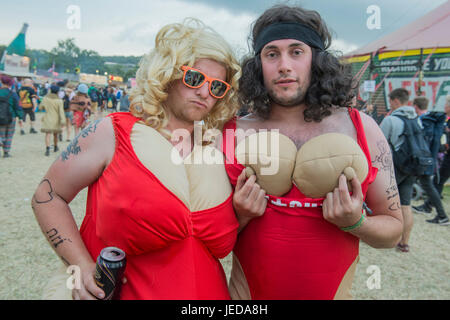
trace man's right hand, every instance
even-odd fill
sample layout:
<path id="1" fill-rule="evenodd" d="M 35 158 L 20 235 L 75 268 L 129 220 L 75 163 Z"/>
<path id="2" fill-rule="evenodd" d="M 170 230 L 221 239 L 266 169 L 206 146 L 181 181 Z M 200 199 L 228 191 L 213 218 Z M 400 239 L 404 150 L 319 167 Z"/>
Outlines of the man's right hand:
<path id="1" fill-rule="evenodd" d="M 104 291 L 99 287 L 97 285 L 95 281 L 95 275 L 96 263 L 92 262 L 81 268 L 81 285 L 80 289 L 72 289 L 72 296 L 74 300 L 94 300 L 103 299 L 105 296 Z"/>
<path id="2" fill-rule="evenodd" d="M 267 200 L 265 197 L 266 193 L 256 182 L 256 176 L 252 175 L 246 180 L 245 168 L 238 177 L 233 198 L 233 206 L 237 216 L 240 225 L 238 231 L 240 231 L 251 219 L 262 216 L 264 214 L 267 204 Z"/>

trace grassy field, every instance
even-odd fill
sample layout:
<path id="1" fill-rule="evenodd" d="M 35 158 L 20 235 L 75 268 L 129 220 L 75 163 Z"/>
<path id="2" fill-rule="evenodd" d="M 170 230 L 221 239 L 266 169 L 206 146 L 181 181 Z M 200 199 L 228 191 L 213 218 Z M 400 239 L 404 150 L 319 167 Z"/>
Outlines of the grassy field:
<path id="1" fill-rule="evenodd" d="M 17 131 L 13 141 L 12 158 L 0 159 L 0 299 L 41 299 L 42 289 L 60 264 L 55 254 L 44 238 L 35 219 L 30 205 L 31 197 L 49 166 L 58 157 L 53 152 L 50 157 L 45 157 L 44 137 L 42 133 L 31 135 L 27 133 L 22 137 Z M 426 216 L 414 214 L 415 223 L 410 242 L 411 249 L 410 253 L 400 253 L 392 249 L 374 249 L 361 242 L 360 247 L 360 258 L 353 287 L 353 295 L 355 299 L 450 299 L 450 227 L 432 225 L 425 222 Z M 76 220 L 79 225 L 83 218 L 87 192 L 83 190 L 70 205 Z M 450 213 L 450 188 L 446 187 L 444 194 L 444 204 L 447 212 Z M 230 270 L 230 256 L 222 260 L 227 276 Z M 377 272 L 380 276 L 379 287 L 373 285 L 371 281 Z M 63 141 L 61 151 L 68 145 Z M 37 128 L 41 127 L 38 115 Z"/>

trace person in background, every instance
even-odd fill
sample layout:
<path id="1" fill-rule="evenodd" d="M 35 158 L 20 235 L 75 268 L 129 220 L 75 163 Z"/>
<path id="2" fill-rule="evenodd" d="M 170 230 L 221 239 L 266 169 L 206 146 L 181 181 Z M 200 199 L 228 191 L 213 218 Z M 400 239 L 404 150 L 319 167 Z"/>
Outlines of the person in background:
<path id="1" fill-rule="evenodd" d="M 450 224 L 449 220 L 440 197 L 444 185 L 439 186 L 440 180 L 444 178 L 443 184 L 448 177 L 448 165 L 444 164 L 442 166 L 443 168 L 442 173 L 444 177 L 441 177 L 441 171 L 438 167 L 438 155 L 441 145 L 441 138 L 445 131 L 448 108 L 447 104 L 443 109 L 438 109 L 434 108 L 431 112 L 427 112 L 429 100 L 424 97 L 416 97 L 413 102 L 414 107 L 421 113 L 420 117 L 424 133 L 424 137 L 427 142 L 434 161 L 434 166 L 428 174 L 420 177 L 419 181 L 427 196 L 427 200 L 422 206 L 413 206 L 412 209 L 417 213 L 431 214 L 432 208 L 436 208 L 436 217 L 426 220 L 427 222 L 445 226 Z"/>
<path id="2" fill-rule="evenodd" d="M 28 115 L 30 119 L 30 133 L 34 134 L 39 133 L 34 129 L 35 115 L 35 109 L 37 106 L 37 95 L 35 90 L 33 87 L 33 83 L 31 79 L 26 78 L 23 81 L 22 85 L 19 90 L 18 93 L 20 99 L 20 103 L 23 110 L 23 119 L 19 121 L 20 132 L 23 136 L 25 133 L 24 128 L 24 124 Z"/>
<path id="3" fill-rule="evenodd" d="M 80 131 L 86 127 L 88 118 L 91 112 L 91 102 L 88 96 L 88 89 L 87 85 L 83 84 L 79 84 L 76 94 L 70 102 L 70 109 L 73 113 L 73 123 L 75 130 L 75 136 L 77 136 Z"/>
<path id="4" fill-rule="evenodd" d="M 107 96 L 106 101 L 107 109 L 110 113 L 113 112 L 117 112 L 117 100 L 116 96 L 114 92 L 114 88 L 113 87 L 109 87 L 107 90 Z"/>
<path id="5" fill-rule="evenodd" d="M 66 125 L 65 123 L 66 131 L 66 141 L 69 142 L 71 141 L 72 126 L 73 118 L 73 111 L 71 111 L 70 106 L 70 102 L 73 91 L 71 88 L 66 88 L 64 91 L 63 101 L 65 117 L 66 117 Z"/>
<path id="6" fill-rule="evenodd" d="M 390 115 L 384 118 L 380 125 L 380 127 L 387 140 L 392 148 L 392 152 L 394 153 L 399 150 L 400 147 L 404 141 L 404 137 L 402 135 L 404 128 L 404 123 L 397 115 L 403 116 L 409 119 L 416 119 L 420 124 L 420 122 L 413 106 L 408 106 L 409 94 L 407 90 L 403 88 L 397 88 L 389 93 L 389 103 L 392 111 Z M 411 207 L 412 190 L 416 177 L 412 175 L 408 175 L 399 170 L 399 168 L 394 164 L 396 181 L 400 198 L 402 217 L 403 215 L 403 229 L 402 238 L 397 245 L 396 249 L 402 252 L 409 252 L 409 240 L 414 222 Z"/>
<path id="7" fill-rule="evenodd" d="M 426 114 L 428 110 L 428 106 L 429 102 L 428 98 L 424 97 L 425 96 L 422 96 L 414 98 L 413 102 L 413 106 L 417 115 L 420 117 L 425 114 Z"/>
<path id="8" fill-rule="evenodd" d="M 39 107 L 39 110 L 46 110 L 42 120 L 41 132 L 45 133 L 45 143 L 46 147 L 45 156 L 50 156 L 50 143 L 51 137 L 53 134 L 54 152 L 59 152 L 58 143 L 58 136 L 62 131 L 62 126 L 65 124 L 66 120 L 63 101 L 58 95 L 61 88 L 53 83 L 50 87 L 50 92 L 43 99 Z"/>
<path id="9" fill-rule="evenodd" d="M 124 91 L 122 92 L 119 104 L 119 111 L 124 112 L 128 112 L 130 107 L 129 98 L 126 90 L 122 90 Z"/>
<path id="10" fill-rule="evenodd" d="M 0 97 L 6 100 L 4 107 L 9 107 L 10 121 L 6 119 L 5 123 L 0 125 L 0 145 L 3 149 L 3 157 L 6 158 L 10 157 L 10 153 L 12 142 L 13 137 L 15 132 L 16 118 L 21 119 L 22 117 L 22 110 L 19 105 L 19 97 L 11 88 L 14 82 L 12 78 L 6 75 L 2 75 L 0 79 L 1 80 Z"/>
<path id="11" fill-rule="evenodd" d="M 103 94 L 103 90 L 101 88 L 97 88 L 98 100 L 98 116 L 100 117 L 105 109 L 105 99 Z"/>
<path id="12" fill-rule="evenodd" d="M 66 94 L 65 92 L 66 86 L 68 82 L 68 81 L 66 78 L 64 81 L 60 81 L 55 84 L 60 88 L 60 89 L 58 93 L 58 98 L 60 98 L 64 103 L 64 98 Z M 61 141 L 63 140 L 62 133 L 61 131 L 58 135 L 59 141 Z"/>
<path id="13" fill-rule="evenodd" d="M 88 90 L 88 95 L 91 101 L 91 106 L 92 114 L 93 114 L 95 118 L 97 115 L 99 103 L 99 94 L 97 88 L 95 87 L 95 83 L 91 83 L 91 85 Z"/>

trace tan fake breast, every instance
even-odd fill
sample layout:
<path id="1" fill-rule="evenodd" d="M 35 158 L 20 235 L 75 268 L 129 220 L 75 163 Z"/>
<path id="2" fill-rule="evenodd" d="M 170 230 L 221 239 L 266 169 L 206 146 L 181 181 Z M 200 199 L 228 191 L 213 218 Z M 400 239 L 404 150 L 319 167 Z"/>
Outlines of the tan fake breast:
<path id="1" fill-rule="evenodd" d="M 232 192 L 232 189 L 223 164 L 224 162 L 223 155 L 218 149 L 208 146 L 196 146 L 192 152 L 183 160 L 176 148 L 156 130 L 143 124 L 136 123 L 133 127 L 130 137 L 131 144 L 139 160 L 148 170 L 152 172 L 161 183 L 182 201 L 191 212 L 205 210 L 215 207 L 226 201 Z"/>

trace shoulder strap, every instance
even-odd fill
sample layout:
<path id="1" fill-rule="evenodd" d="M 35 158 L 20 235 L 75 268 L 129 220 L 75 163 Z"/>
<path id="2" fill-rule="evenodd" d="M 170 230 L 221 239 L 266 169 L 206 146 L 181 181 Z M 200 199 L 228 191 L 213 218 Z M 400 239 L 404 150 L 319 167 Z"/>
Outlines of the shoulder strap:
<path id="1" fill-rule="evenodd" d="M 365 154 L 368 160 L 369 165 L 371 162 L 371 158 L 364 129 L 360 115 L 358 110 L 353 108 L 348 108 L 348 111 L 352 121 L 357 133 L 357 137 L 358 143 L 361 148 Z"/>
<path id="2" fill-rule="evenodd" d="M 236 122 L 237 118 L 235 117 L 234 117 L 226 123 L 225 124 L 223 128 L 222 137 L 222 151 L 225 156 L 227 163 L 235 163 L 236 161 L 234 154 L 235 146 L 235 140 Z"/>

